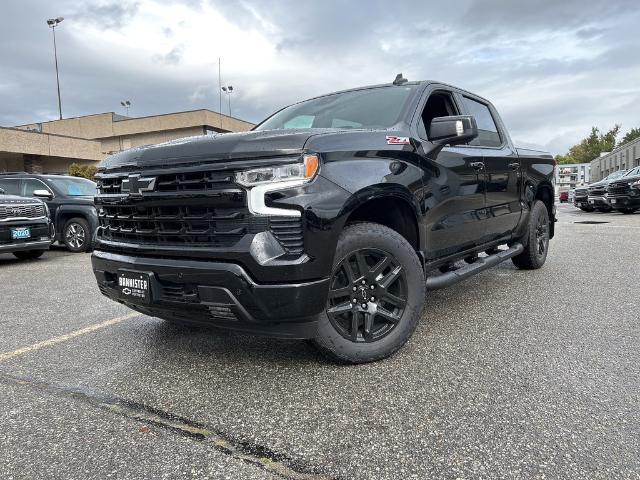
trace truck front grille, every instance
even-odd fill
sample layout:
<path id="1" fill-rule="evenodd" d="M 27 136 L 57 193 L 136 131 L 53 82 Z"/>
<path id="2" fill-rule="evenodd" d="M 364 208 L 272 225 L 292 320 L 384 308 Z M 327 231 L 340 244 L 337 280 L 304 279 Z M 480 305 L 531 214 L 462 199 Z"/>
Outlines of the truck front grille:
<path id="1" fill-rule="evenodd" d="M 15 205 L 0 205 L 0 221 L 16 218 L 26 218 L 30 219 L 37 218 L 45 217 L 45 208 L 43 204 L 17 204 Z"/>
<path id="2" fill-rule="evenodd" d="M 606 188 L 603 186 L 601 187 L 599 187 L 589 188 L 589 195 L 596 196 L 604 196 L 606 192 Z"/>
<path id="3" fill-rule="evenodd" d="M 248 207 L 246 190 L 233 183 L 233 172 L 196 171 L 181 173 L 164 173 L 150 176 L 145 173 L 99 178 L 99 194 L 96 198 L 99 220 L 98 239 L 107 242 L 142 246 L 146 248 L 158 246 L 170 250 L 188 247 L 211 248 L 229 248 L 235 246 L 245 235 L 271 231 L 288 255 L 299 256 L 304 250 L 302 219 L 293 217 L 261 216 L 251 214 Z M 149 178 L 153 179 L 151 191 L 129 192 L 133 184 L 149 186 Z"/>
<path id="4" fill-rule="evenodd" d="M 618 183 L 610 184 L 607 188 L 607 192 L 610 194 L 615 195 L 628 194 L 630 190 L 630 187 L 627 182 L 621 182 L 623 183 Z"/>

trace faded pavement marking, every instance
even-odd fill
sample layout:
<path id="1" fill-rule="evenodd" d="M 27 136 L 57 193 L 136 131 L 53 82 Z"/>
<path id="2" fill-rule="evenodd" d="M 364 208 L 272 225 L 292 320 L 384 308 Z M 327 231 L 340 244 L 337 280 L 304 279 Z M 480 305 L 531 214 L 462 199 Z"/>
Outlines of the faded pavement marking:
<path id="1" fill-rule="evenodd" d="M 47 347 L 56 345 L 86 334 L 117 324 L 129 319 L 142 315 L 137 312 L 132 312 L 132 313 L 99 323 L 91 325 L 81 329 L 56 337 L 8 352 L 0 353 L 0 362 L 22 355 Z"/>

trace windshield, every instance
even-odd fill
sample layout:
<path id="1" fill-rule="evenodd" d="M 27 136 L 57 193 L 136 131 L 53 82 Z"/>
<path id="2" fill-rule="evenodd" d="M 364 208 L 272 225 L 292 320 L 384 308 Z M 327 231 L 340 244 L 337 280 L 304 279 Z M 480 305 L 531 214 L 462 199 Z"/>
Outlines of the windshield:
<path id="1" fill-rule="evenodd" d="M 47 178 L 47 182 L 53 185 L 55 189 L 61 192 L 62 194 L 70 196 L 94 196 L 97 194 L 96 183 L 90 180 L 83 178 L 73 178 L 68 177 L 64 178 Z"/>
<path id="2" fill-rule="evenodd" d="M 630 176 L 635 176 L 640 175 L 640 168 L 636 168 L 630 170 L 624 175 L 625 177 Z"/>
<path id="3" fill-rule="evenodd" d="M 416 91 L 418 85 L 378 87 L 333 94 L 305 101 L 285 108 L 268 119 L 256 128 L 257 131 L 279 129 L 320 128 L 363 128 L 367 129 L 388 128 L 399 122 L 403 108 L 410 98 L 412 93 Z"/>
<path id="4" fill-rule="evenodd" d="M 621 170 L 614 172 L 605 178 L 605 180 L 613 180 L 622 177 L 623 175 L 624 177 L 627 172 L 626 170 Z"/>

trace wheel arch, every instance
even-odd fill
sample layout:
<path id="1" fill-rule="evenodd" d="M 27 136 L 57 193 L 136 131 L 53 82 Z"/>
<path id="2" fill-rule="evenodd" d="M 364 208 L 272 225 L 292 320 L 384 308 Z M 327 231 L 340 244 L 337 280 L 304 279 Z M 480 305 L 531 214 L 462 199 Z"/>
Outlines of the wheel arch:
<path id="1" fill-rule="evenodd" d="M 547 209 L 550 221 L 550 238 L 553 238 L 554 234 L 555 219 L 554 210 L 554 191 L 553 187 L 551 183 L 546 181 L 542 182 L 536 187 L 535 192 L 534 200 L 539 200 L 543 202 Z"/>
<path id="2" fill-rule="evenodd" d="M 397 232 L 406 239 L 416 252 L 420 252 L 420 237 L 416 207 L 413 203 L 409 192 L 403 192 L 401 188 L 385 187 L 376 186 L 375 189 L 366 189 L 354 195 L 357 200 L 351 203 L 351 208 L 346 212 L 344 226 L 358 222 L 369 222 L 381 224 Z"/>

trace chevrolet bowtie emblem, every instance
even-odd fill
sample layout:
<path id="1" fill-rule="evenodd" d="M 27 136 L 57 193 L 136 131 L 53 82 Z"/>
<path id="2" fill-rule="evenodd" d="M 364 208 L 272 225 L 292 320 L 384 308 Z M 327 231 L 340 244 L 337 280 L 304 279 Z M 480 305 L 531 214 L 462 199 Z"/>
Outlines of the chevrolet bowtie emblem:
<path id="1" fill-rule="evenodd" d="M 121 184 L 121 193 L 128 193 L 131 195 L 140 195 L 144 192 L 149 192 L 154 190 L 156 181 L 156 177 L 141 177 L 138 173 L 133 175 L 129 175 L 128 178 L 124 179 Z"/>

